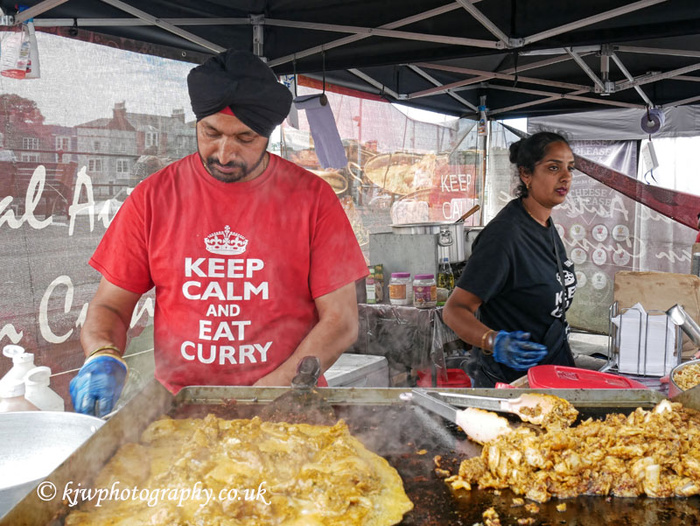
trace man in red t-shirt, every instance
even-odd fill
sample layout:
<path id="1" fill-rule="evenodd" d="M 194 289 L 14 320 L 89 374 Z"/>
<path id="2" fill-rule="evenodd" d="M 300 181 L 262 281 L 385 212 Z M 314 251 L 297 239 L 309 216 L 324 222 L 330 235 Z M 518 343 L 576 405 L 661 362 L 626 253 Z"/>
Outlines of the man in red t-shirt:
<path id="1" fill-rule="evenodd" d="M 698 213 L 697 219 L 698 217 L 698 222 L 697 227 L 699 231 L 696 237 L 695 243 L 700 243 L 700 213 Z"/>
<path id="2" fill-rule="evenodd" d="M 289 386 L 301 358 L 316 355 L 325 371 L 356 338 L 359 325 L 354 282 L 367 274 L 367 266 L 342 207 L 330 186 L 319 177 L 267 151 L 269 134 L 287 117 L 292 96 L 260 59 L 247 52 L 229 51 L 216 56 L 189 72 L 188 85 L 197 127 L 198 152 L 172 164 L 138 184 L 116 216 L 89 263 L 104 276 L 89 307 L 80 340 L 88 359 L 70 385 L 74 407 L 79 412 L 103 415 L 112 410 L 124 384 L 127 369 L 122 357 L 133 309 L 141 295 L 155 286 L 154 349 L 156 378 L 174 394 L 187 385 L 232 385 Z"/>

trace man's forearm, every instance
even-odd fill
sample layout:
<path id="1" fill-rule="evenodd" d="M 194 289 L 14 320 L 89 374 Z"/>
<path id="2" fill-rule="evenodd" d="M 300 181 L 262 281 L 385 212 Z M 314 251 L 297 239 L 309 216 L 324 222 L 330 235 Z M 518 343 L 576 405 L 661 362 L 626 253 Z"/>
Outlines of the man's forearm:
<path id="1" fill-rule="evenodd" d="M 349 346 L 356 341 L 358 333 L 358 312 L 354 282 L 317 299 L 316 303 L 319 314 L 319 321 L 302 341 L 292 355 L 275 370 L 256 382 L 255 386 L 289 386 L 296 373 L 297 363 L 306 356 L 315 356 L 320 359 L 322 372 L 327 370 Z"/>
<path id="2" fill-rule="evenodd" d="M 358 331 L 357 322 L 350 324 L 348 319 L 340 323 L 335 320 L 326 320 L 318 323 L 308 334 L 290 357 L 275 370 L 259 380 L 255 385 L 260 386 L 289 386 L 296 373 L 297 364 L 306 356 L 316 356 L 320 359 L 322 372 L 324 372 L 333 365 L 341 354 L 356 341 Z"/>
<path id="3" fill-rule="evenodd" d="M 358 330 L 358 324 L 356 319 L 330 319 L 319 322 L 304 339 L 287 362 L 292 362 L 289 367 L 293 370 L 292 379 L 296 371 L 297 364 L 303 357 L 311 355 L 319 357 L 323 373 L 334 364 L 342 353 L 357 340 Z"/>
<path id="4" fill-rule="evenodd" d="M 88 310 L 88 313 L 80 335 L 81 344 L 86 355 L 100 347 L 108 345 L 112 345 L 124 352 L 126 347 L 127 335 L 128 328 L 119 315 L 110 309 L 100 305 L 91 305 Z"/>
<path id="5" fill-rule="evenodd" d="M 80 336 L 82 346 L 86 355 L 98 348 L 107 345 L 112 345 L 118 348 L 123 355 L 127 340 L 127 333 L 134 308 L 141 294 L 134 293 L 121 288 L 102 278 L 95 295 L 89 305 L 86 317 Z"/>

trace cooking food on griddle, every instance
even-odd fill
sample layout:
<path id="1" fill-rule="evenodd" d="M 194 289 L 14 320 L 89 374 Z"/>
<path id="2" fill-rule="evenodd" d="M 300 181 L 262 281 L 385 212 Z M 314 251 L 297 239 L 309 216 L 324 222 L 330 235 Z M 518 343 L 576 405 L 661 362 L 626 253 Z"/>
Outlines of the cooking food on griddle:
<path id="1" fill-rule="evenodd" d="M 142 434 L 140 443 L 123 445 L 99 474 L 92 488 L 112 488 L 116 482 L 119 489 L 136 488 L 135 495 L 163 489 L 167 491 L 150 502 L 141 498 L 105 499 L 98 508 L 95 501 L 87 502 L 67 516 L 65 526 L 100 526 L 179 525 L 190 524 L 252 526 L 267 525 L 389 526 L 398 523 L 414 506 L 406 495 L 399 474 L 385 459 L 368 450 L 352 435 L 343 420 L 332 426 L 264 422 L 259 418 L 226 421 L 209 414 L 205 419 L 173 419 L 165 417 L 153 422 Z M 170 499 L 172 489 L 194 489 L 198 485 L 202 498 Z M 212 498 L 207 501 L 205 490 L 211 490 Z M 265 490 L 260 498 L 259 487 Z M 251 491 L 256 498 L 248 498 Z M 220 498 L 221 492 L 229 498 Z"/>
<path id="2" fill-rule="evenodd" d="M 567 428 L 574 422 L 578 416 L 578 412 L 572 404 L 567 400 L 553 395 L 533 393 L 522 395 L 521 398 L 529 400 L 528 404 L 521 407 L 517 413 L 523 421 L 525 421 L 540 425 L 548 430 L 553 429 Z"/>
<path id="3" fill-rule="evenodd" d="M 503 489 L 507 488 L 534 501 L 546 503 L 551 497 L 568 498 L 583 495 L 634 497 L 645 495 L 652 497 L 686 497 L 700 494 L 700 413 L 664 399 L 651 411 L 638 408 L 628 416 L 621 414 L 610 414 L 603 420 L 588 419 L 576 427 L 548 431 L 541 435 L 529 428 L 521 427 L 483 446 L 482 455 L 461 462 L 459 474 L 445 479 L 453 488 L 470 490 L 473 484 L 480 489 L 489 488 Z"/>
<path id="4" fill-rule="evenodd" d="M 486 510 L 482 514 L 484 521 L 485 526 L 501 526 L 500 518 L 498 514 L 492 506 Z"/>

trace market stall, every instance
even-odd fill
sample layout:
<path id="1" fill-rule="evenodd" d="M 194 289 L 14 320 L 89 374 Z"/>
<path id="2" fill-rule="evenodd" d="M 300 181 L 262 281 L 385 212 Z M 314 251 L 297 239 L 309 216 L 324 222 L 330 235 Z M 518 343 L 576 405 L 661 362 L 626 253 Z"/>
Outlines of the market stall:
<path id="1" fill-rule="evenodd" d="M 3 1 L 7 34 L 31 19 L 61 70 L 72 72 L 62 87 L 49 75 L 30 81 L 0 79 L 3 102 L 3 169 L 10 175 L 3 195 L 2 238 L 5 248 L 2 313 L 2 337 L 37 353 L 38 362 L 51 365 L 57 390 L 68 400 L 68 383 L 84 359 L 78 336 L 97 278 L 80 263 L 87 259 L 130 189 L 169 159 L 179 159 L 195 150 L 194 127 L 187 112 L 171 102 L 185 95 L 178 83 L 192 65 L 225 48 L 254 49 L 298 95 L 326 92 L 340 129 L 348 165 L 328 170 L 321 165 L 306 122 L 283 128 L 275 150 L 328 182 L 341 201 L 370 266 L 383 265 L 385 278 L 396 272 L 436 274 L 444 257 L 458 275 L 477 232 L 509 199 L 512 181 L 506 150 L 517 135 L 493 122 L 495 118 L 618 107 L 628 108 L 637 123 L 655 107 L 697 103 L 697 8 L 695 0 L 598 0 L 562 9 L 558 2 L 516 11 L 515 1 L 389 3 L 261 2 L 201 6 L 201 2 L 142 2 L 137 6 L 115 0 L 99 3 L 30 1 L 22 14 Z M 566 520 L 586 524 L 700 522 L 698 498 L 632 499 L 580 496 L 565 503 L 544 502 L 535 513 L 513 508 L 513 492 L 452 490 L 434 468 L 454 473 L 459 462 L 479 455 L 482 449 L 452 424 L 401 399 L 414 386 L 438 387 L 449 369 L 469 370 L 469 349 L 443 325 L 439 306 L 392 305 L 387 289 L 375 304 L 359 301 L 359 340 L 347 352 L 387 358 L 389 385 L 398 389 L 328 389 L 322 393 L 357 438 L 396 469 L 414 506 L 401 525 L 474 524 L 493 506 L 503 518 L 543 524 Z M 188 387 L 175 397 L 149 377 L 145 387 L 46 480 L 63 489 L 69 481 L 91 487 L 97 473 L 125 442 L 138 442 L 142 432 L 163 413 L 178 419 L 214 413 L 224 418 L 248 418 L 258 414 L 288 388 Z M 634 265 L 643 259 L 633 230 L 618 217 L 610 226 L 591 222 L 608 211 L 597 204 L 621 201 L 616 194 L 586 188 L 566 210 L 570 221 L 562 224 L 578 257 L 587 258 L 588 235 L 602 238 L 586 260 L 592 268 L 582 299 L 606 321 L 613 282 L 599 267 Z M 571 401 L 586 419 L 650 409 L 666 397 L 653 389 L 555 390 L 548 391 Z M 0 521 L 4 525 L 63 524 L 71 506 L 33 491 Z M 145 83 L 159 100 L 146 109 L 107 97 L 123 83 L 128 93 Z M 407 117 L 387 102 L 440 111 L 459 120 L 430 125 Z M 132 337 L 151 327 L 154 301 L 149 295 L 138 303 L 132 323 Z M 63 115 L 46 123 L 40 109 L 58 106 L 44 95 L 57 93 L 66 88 Z M 671 217 L 675 195 L 643 188 Z M 105 45 L 87 57 L 65 44 L 67 40 Z M 685 252 L 664 252 L 665 271 L 685 264 Z M 602 179 L 611 174 L 581 155 L 577 165 Z M 85 83 L 64 61 L 72 52 L 89 76 Z M 70 121 L 80 106 L 95 107 L 103 113 Z M 463 228 L 453 223 L 476 205 L 482 208 Z M 437 231 L 396 234 L 393 230 L 434 227 Z M 685 227 L 695 211 L 678 215 Z M 145 82 L 141 75 L 153 68 L 159 71 Z M 514 389 L 501 396 L 515 399 L 522 391 Z M 582 222 L 607 228 L 586 231 Z M 129 61 L 137 71 L 125 81 Z M 96 87 L 105 77 L 112 90 Z M 616 212 L 626 217 L 627 201 Z M 490 391 L 472 390 L 472 394 L 490 396 Z M 27 97 L 12 99 L 15 89 Z M 643 87 L 654 84 L 653 96 Z"/>

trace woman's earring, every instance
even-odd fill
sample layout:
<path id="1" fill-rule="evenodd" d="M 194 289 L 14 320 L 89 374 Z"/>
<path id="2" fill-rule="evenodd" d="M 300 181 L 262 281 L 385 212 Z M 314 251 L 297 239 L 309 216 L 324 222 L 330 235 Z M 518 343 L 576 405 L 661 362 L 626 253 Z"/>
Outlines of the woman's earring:
<path id="1" fill-rule="evenodd" d="M 529 191 L 530 187 L 530 182 L 526 183 L 526 187 Z"/>

